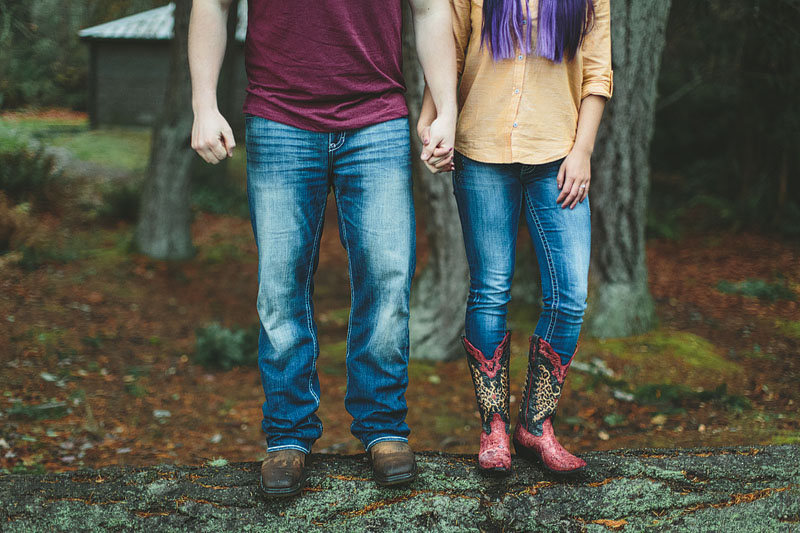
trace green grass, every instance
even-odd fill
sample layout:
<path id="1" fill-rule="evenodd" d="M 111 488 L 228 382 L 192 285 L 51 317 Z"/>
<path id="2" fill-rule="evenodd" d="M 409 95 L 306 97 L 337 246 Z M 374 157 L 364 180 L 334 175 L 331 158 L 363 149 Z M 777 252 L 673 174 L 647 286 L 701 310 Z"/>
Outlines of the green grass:
<path id="1" fill-rule="evenodd" d="M 65 135 L 57 135 L 48 140 L 50 144 L 66 148 L 75 155 L 78 159 L 109 167 L 120 168 L 136 172 L 144 172 L 147 167 L 150 152 L 151 132 L 150 128 L 104 128 L 96 130 L 91 130 Z"/>
<path id="2" fill-rule="evenodd" d="M 771 444 L 776 445 L 800 445 L 800 434 L 796 433 L 791 433 L 787 434 L 777 435 L 772 438 Z"/>
<path id="3" fill-rule="evenodd" d="M 27 118 L 16 120 L 0 119 L 0 131 L 12 131 L 17 134 L 38 139 L 46 144 L 66 148 L 79 159 L 105 166 L 140 172 L 146 169 L 150 151 L 151 129 L 139 127 L 113 127 L 91 130 L 86 119 Z"/>

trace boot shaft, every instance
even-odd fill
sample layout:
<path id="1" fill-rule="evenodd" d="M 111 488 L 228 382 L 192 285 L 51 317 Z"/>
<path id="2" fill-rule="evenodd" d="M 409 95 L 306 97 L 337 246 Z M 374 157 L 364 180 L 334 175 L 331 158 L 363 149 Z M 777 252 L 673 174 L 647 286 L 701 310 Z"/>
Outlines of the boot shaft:
<path id="1" fill-rule="evenodd" d="M 564 382 L 572 359 L 567 364 L 562 364 L 560 356 L 553 350 L 549 343 L 534 334 L 530 340 L 529 361 L 526 384 L 522 398 L 518 423 L 530 433 L 540 437 L 543 433 L 543 424 L 545 420 L 554 416 L 560 399 Z"/>
<path id="2" fill-rule="evenodd" d="M 495 350 L 492 360 L 488 359 L 463 336 L 462 340 L 467 354 L 467 359 L 474 387 L 483 430 L 487 435 L 492 433 L 492 422 L 497 414 L 505 424 L 505 433 L 510 432 L 509 400 L 510 393 L 509 386 L 510 330 Z"/>

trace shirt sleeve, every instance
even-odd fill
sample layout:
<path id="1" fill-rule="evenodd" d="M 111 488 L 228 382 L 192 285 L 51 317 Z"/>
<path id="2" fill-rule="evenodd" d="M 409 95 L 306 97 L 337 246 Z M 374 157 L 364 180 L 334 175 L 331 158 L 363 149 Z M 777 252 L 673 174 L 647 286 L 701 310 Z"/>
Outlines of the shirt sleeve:
<path id="1" fill-rule="evenodd" d="M 595 14 L 588 33 L 585 38 L 581 49 L 583 64 L 583 74 L 581 99 L 585 98 L 590 95 L 598 95 L 610 99 L 613 93 L 613 74 L 612 65 L 611 40 L 610 0 L 594 0 Z"/>
<path id="2" fill-rule="evenodd" d="M 457 73 L 460 78 L 463 73 L 464 69 L 467 46 L 469 42 L 471 31 L 471 0 L 451 0 L 452 12 L 453 33 L 455 38 L 457 65 Z"/>

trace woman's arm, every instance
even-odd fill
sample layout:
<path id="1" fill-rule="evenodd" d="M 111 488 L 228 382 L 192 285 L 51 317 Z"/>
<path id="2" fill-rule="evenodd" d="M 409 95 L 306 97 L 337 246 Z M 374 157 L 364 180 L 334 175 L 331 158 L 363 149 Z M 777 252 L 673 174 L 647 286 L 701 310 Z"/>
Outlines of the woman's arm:
<path id="1" fill-rule="evenodd" d="M 556 201 L 563 208 L 569 207 L 574 208 L 579 202 L 583 202 L 588 195 L 591 177 L 591 156 L 593 151 L 597 133 L 607 99 L 598 95 L 590 95 L 582 100 L 580 108 L 575 142 L 572 149 L 561 165 L 558 176 L 558 185 L 561 192 Z"/>
<path id="2" fill-rule="evenodd" d="M 605 105 L 613 92 L 613 78 L 611 49 L 610 4 L 608 0 L 595 0 L 595 15 L 590 30 L 581 46 L 581 51 L 583 62 L 582 98 L 579 113 L 575 142 L 574 146 L 562 165 L 558 177 L 558 184 L 561 191 L 556 202 L 562 204 L 562 208 L 574 208 L 578 202 L 583 202 L 588 196 L 591 176 L 590 161 L 598 129 Z"/>

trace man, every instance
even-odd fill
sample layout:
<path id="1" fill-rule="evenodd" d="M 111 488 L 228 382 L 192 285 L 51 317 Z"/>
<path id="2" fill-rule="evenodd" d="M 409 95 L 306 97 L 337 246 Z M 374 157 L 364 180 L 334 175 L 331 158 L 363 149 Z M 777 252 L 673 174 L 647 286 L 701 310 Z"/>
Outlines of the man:
<path id="1" fill-rule="evenodd" d="M 402 0 L 250 0 L 245 55 L 249 83 L 245 105 L 249 206 L 259 257 L 257 309 L 261 324 L 257 357 L 265 395 L 262 426 L 266 436 L 268 453 L 261 470 L 261 488 L 270 496 L 291 496 L 303 489 L 305 458 L 323 431 L 317 414 L 320 390 L 315 364 L 319 351 L 311 297 L 328 191 L 332 189 L 338 210 L 340 239 L 348 254 L 352 301 L 347 342 L 347 392 L 344 405 L 353 417 L 351 432 L 362 442 L 372 463 L 374 479 L 383 486 L 410 482 L 416 477 L 416 464 L 407 440 L 405 389 L 407 385 L 409 289 L 414 269 L 414 218 L 411 184 L 410 143 L 402 73 Z M 194 0 L 189 40 L 195 119 L 191 144 L 205 160 L 213 164 L 232 156 L 235 143 L 230 127 L 216 107 L 216 87 L 226 41 L 226 18 L 231 0 Z M 410 0 L 416 33 L 418 54 L 439 114 L 422 158 L 428 162 L 432 149 L 452 147 L 456 117 L 455 58 L 448 0 Z"/>

